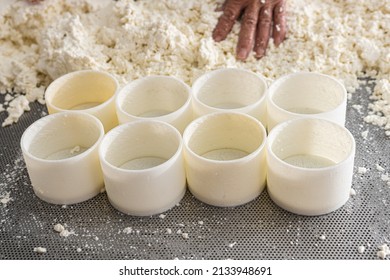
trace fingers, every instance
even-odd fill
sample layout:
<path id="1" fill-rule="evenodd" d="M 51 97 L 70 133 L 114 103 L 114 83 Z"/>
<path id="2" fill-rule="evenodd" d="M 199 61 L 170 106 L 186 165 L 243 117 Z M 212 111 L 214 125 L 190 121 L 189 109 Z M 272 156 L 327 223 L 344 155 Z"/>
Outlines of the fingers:
<path id="1" fill-rule="evenodd" d="M 287 30 L 285 14 L 285 8 L 286 0 L 276 0 L 272 1 L 258 0 L 245 1 L 243 0 L 226 0 L 223 4 L 222 9 L 223 13 L 213 31 L 212 37 L 217 42 L 224 40 L 231 31 L 237 19 L 243 10 L 245 10 L 242 18 L 236 53 L 237 59 L 245 60 L 253 48 L 256 58 L 260 58 L 264 56 L 266 51 L 271 34 L 272 28 L 272 36 L 276 47 L 285 39 Z"/>
<path id="2" fill-rule="evenodd" d="M 258 23 L 254 49 L 256 58 L 260 58 L 264 56 L 266 48 L 267 48 L 270 35 L 271 26 L 272 20 L 272 9 L 271 5 L 265 5 L 261 8 L 260 12 L 259 19 Z"/>
<path id="3" fill-rule="evenodd" d="M 213 39 L 217 42 L 219 42 L 225 39 L 230 32 L 236 20 L 239 16 L 243 7 L 242 6 L 242 1 L 238 0 L 227 0 L 223 7 L 223 13 L 221 17 L 220 17 L 212 35 Z"/>
<path id="4" fill-rule="evenodd" d="M 237 58 L 241 60 L 245 60 L 248 56 L 252 49 L 253 49 L 256 31 L 261 5 L 260 1 L 253 1 L 246 9 L 241 22 L 241 27 L 238 40 L 237 49 Z"/>
<path id="5" fill-rule="evenodd" d="M 273 19 L 274 23 L 273 28 L 273 36 L 274 42 L 276 46 L 279 46 L 281 42 L 285 39 L 287 27 L 286 28 L 285 7 L 285 2 L 284 0 L 279 2 L 275 5 L 273 12 Z"/>

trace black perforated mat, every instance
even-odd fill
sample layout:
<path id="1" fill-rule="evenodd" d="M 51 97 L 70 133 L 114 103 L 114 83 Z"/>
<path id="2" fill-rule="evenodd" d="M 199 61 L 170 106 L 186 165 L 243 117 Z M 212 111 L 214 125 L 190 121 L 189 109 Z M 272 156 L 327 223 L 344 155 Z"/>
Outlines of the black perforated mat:
<path id="1" fill-rule="evenodd" d="M 24 114 L 17 124 L 0 129 L 0 259 L 204 259 L 377 259 L 378 246 L 390 242 L 390 186 L 380 177 L 390 171 L 390 142 L 382 129 L 364 122 L 363 118 L 367 113 L 368 95 L 365 89 L 360 89 L 349 101 L 347 115 L 347 127 L 355 137 L 357 145 L 353 183 L 356 194 L 340 209 L 328 215 L 313 217 L 298 216 L 285 211 L 274 205 L 265 191 L 255 200 L 243 206 L 232 208 L 219 208 L 206 205 L 198 201 L 188 192 L 178 206 L 164 213 L 166 217 L 157 215 L 143 218 L 128 216 L 117 211 L 109 203 L 105 192 L 90 200 L 71 206 L 51 205 L 42 201 L 34 195 L 22 157 L 19 142 L 25 128 L 46 113 L 45 106 L 33 104 L 30 112 Z M 53 226 L 58 223 L 64 225 L 66 229 L 72 233 L 66 238 L 53 230 Z M 37 247 L 47 248 L 47 253 L 41 254 L 33 251 Z M 363 174 L 358 172 L 358 167 L 367 167 L 367 172 Z M 361 136 L 362 132 L 368 130 L 368 136 L 366 140 Z M 361 112 L 351 105 L 362 104 Z M 366 247 L 363 253 L 358 252 L 359 245 Z M 380 165 L 385 171 L 377 171 L 376 164 Z M 0 121 L 4 120 L 6 114 L 1 112 Z"/>

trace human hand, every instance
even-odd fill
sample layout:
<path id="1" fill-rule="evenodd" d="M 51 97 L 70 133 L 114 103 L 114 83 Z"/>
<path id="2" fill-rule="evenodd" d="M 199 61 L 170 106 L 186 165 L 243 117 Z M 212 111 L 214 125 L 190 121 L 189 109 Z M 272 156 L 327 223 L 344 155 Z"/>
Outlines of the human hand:
<path id="1" fill-rule="evenodd" d="M 223 14 L 220 17 L 212 35 L 213 39 L 217 42 L 224 40 L 232 29 L 235 22 L 242 13 L 241 25 L 236 52 L 237 59 L 245 60 L 253 48 L 256 58 L 260 58 L 264 56 L 271 34 L 272 27 L 272 37 L 276 46 L 278 46 L 285 39 L 286 33 L 285 6 L 286 0 L 226 0 L 222 7 Z"/>

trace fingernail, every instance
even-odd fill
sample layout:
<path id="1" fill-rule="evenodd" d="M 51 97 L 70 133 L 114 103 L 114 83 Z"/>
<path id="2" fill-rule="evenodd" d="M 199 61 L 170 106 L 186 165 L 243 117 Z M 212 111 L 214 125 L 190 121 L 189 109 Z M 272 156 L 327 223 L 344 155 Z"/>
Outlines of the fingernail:
<path id="1" fill-rule="evenodd" d="M 239 49 L 237 53 L 237 58 L 241 60 L 245 60 L 247 56 L 247 51 L 244 49 Z"/>
<path id="2" fill-rule="evenodd" d="M 258 59 L 263 57 L 265 52 L 263 52 L 265 51 L 261 49 L 257 51 L 256 52 L 255 57 L 258 58 Z"/>
<path id="3" fill-rule="evenodd" d="M 213 35 L 214 41 L 219 42 L 223 40 L 221 39 L 223 39 L 221 35 L 215 35 L 214 37 Z"/>

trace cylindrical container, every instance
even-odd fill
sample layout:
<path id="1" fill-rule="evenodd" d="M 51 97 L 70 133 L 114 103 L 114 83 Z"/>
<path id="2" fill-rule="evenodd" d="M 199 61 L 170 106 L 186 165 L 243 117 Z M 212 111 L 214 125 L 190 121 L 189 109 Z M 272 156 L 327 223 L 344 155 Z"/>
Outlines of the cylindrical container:
<path id="1" fill-rule="evenodd" d="M 104 129 L 100 121 L 95 117 L 85 113 L 79 112 L 62 112 L 57 114 L 49 115 L 40 119 L 27 128 L 23 134 L 21 140 L 21 146 L 27 169 L 34 192 L 38 197 L 47 202 L 55 204 L 72 204 L 84 201 L 98 194 L 103 187 L 103 178 L 99 162 L 98 153 L 98 147 L 104 135 Z"/>
<path id="2" fill-rule="evenodd" d="M 318 73 L 308 72 L 296 72 L 298 73 L 289 74 L 281 77 L 272 83 L 267 92 L 268 132 L 277 124 L 289 120 L 304 117 L 312 117 L 330 120 L 335 122 L 341 125 L 345 124 L 347 93 L 345 88 L 342 83 L 330 76 Z"/>
<path id="3" fill-rule="evenodd" d="M 60 77 L 51 83 L 46 90 L 45 94 L 45 98 L 48 111 L 51 114 L 63 111 L 75 110 L 91 114 L 97 117 L 102 122 L 106 132 L 118 125 L 115 106 L 115 97 L 119 87 L 117 80 L 111 75 L 105 72 L 90 70 L 82 70 L 80 71 L 72 72 Z"/>
<path id="4" fill-rule="evenodd" d="M 166 76 L 148 76 L 131 82 L 121 89 L 116 100 L 116 108 L 119 121 L 121 124 L 137 120 L 151 119 L 166 122 L 174 126 L 182 133 L 187 125 L 192 121 L 192 113 L 190 87 L 180 80 L 174 77 Z"/>
<path id="5" fill-rule="evenodd" d="M 264 126 L 266 126 L 266 101 L 265 94 L 267 87 L 267 82 L 262 76 L 243 69 L 231 68 L 224 68 L 206 73 L 197 79 L 192 86 L 194 119 L 204 115 L 217 112 L 225 112 L 227 111 L 243 113 L 250 115 L 261 121 Z"/>
<path id="6" fill-rule="evenodd" d="M 180 132 L 169 124 L 160 121 L 150 120 L 141 120 L 120 125 L 108 133 L 104 138 L 99 150 L 100 159 L 103 172 L 106 190 L 110 202 L 115 208 L 124 213 L 137 216 L 146 216 L 161 213 L 171 208 L 181 200 L 186 190 L 186 182 L 182 149 L 182 140 Z"/>
<path id="7" fill-rule="evenodd" d="M 267 145 L 267 164 L 268 168 L 267 179 L 267 190 L 272 200 L 281 207 L 293 213 L 304 215 L 319 215 L 329 213 L 341 207 L 349 198 L 353 172 L 355 149 L 355 141 L 350 132 L 344 127 L 331 121 L 314 118 L 302 118 L 285 122 L 275 127 L 268 136 Z"/>
<path id="8" fill-rule="evenodd" d="M 189 189 L 196 198 L 210 205 L 225 207 L 241 205 L 250 201 L 257 197 L 264 189 L 266 177 L 266 167 L 265 150 L 266 132 L 264 126 L 256 119 L 246 114 L 229 112 L 207 114 L 195 120 L 187 127 L 183 135 L 186 172 Z"/>

